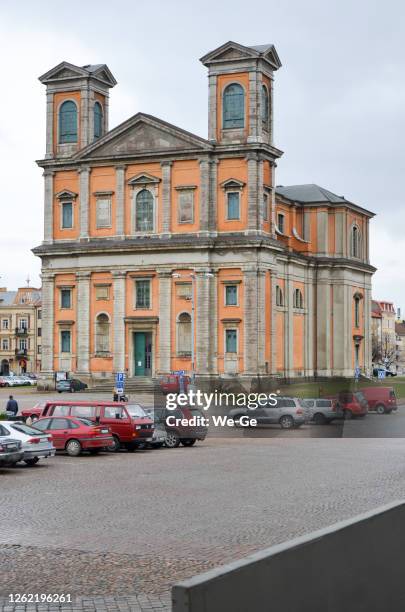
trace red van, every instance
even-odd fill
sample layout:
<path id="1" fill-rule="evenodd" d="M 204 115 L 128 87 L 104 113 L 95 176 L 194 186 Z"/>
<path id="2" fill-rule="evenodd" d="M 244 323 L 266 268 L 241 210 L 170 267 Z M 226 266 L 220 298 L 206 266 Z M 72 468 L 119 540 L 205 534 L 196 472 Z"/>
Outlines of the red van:
<path id="1" fill-rule="evenodd" d="M 350 419 L 354 417 L 364 417 L 368 412 L 368 403 L 362 391 L 340 391 L 337 396 L 329 397 L 329 399 L 334 399 L 338 408 L 343 411 L 344 417 L 346 419 Z"/>
<path id="2" fill-rule="evenodd" d="M 154 427 L 153 421 L 149 418 L 140 406 L 136 406 L 136 411 L 132 407 L 121 402 L 91 401 L 55 401 L 47 401 L 43 406 L 39 405 L 34 408 L 22 410 L 22 416 L 26 418 L 36 418 L 48 416 L 69 416 L 84 417 L 102 425 L 108 426 L 112 433 L 114 441 L 109 450 L 117 451 L 122 446 L 131 451 L 143 445 L 152 438 Z"/>
<path id="3" fill-rule="evenodd" d="M 173 393 L 180 393 L 180 375 L 176 374 L 169 374 L 171 375 L 162 376 L 159 381 L 161 390 L 164 394 Z M 188 387 L 190 383 L 190 376 L 183 376 L 183 384 L 184 388 L 183 392 L 187 392 Z"/>
<path id="4" fill-rule="evenodd" d="M 375 386 L 363 388 L 361 390 L 367 401 L 369 411 L 375 411 L 379 414 L 390 413 L 398 409 L 397 401 L 394 389 L 391 387 L 386 387 Z"/>

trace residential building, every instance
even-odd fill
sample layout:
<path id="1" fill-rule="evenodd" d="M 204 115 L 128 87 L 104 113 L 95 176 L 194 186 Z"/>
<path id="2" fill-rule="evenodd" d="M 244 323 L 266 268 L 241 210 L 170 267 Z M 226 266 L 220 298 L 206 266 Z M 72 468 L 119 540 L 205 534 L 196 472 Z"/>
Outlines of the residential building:
<path id="1" fill-rule="evenodd" d="M 403 320 L 395 322 L 396 342 L 396 369 L 398 374 L 405 374 L 405 321 Z"/>
<path id="2" fill-rule="evenodd" d="M 393 302 L 372 300 L 372 319 L 371 323 L 372 333 L 372 361 L 376 364 L 383 363 L 389 366 L 395 367 L 396 357 L 396 312 Z"/>
<path id="3" fill-rule="evenodd" d="M 282 64 L 272 44 L 248 47 L 230 41 L 200 59 L 208 71 L 208 138 L 202 138 L 141 111 L 110 131 L 108 127 L 109 90 L 117 84 L 106 64 L 77 66 L 64 61 L 39 78 L 47 91 L 46 157 L 37 163 L 44 169 L 45 216 L 44 241 L 33 252 L 42 259 L 43 303 L 43 375 L 51 379 L 56 370 L 73 372 L 87 380 L 111 376 L 123 370 L 130 376 L 153 376 L 175 370 L 195 371 L 200 380 L 220 375 L 302 377 L 342 375 L 351 377 L 356 366 L 368 372 L 371 365 L 371 280 L 374 269 L 369 262 L 369 221 L 374 213 L 315 184 L 276 187 L 275 169 L 282 152 L 273 142 L 273 77 Z"/>
<path id="4" fill-rule="evenodd" d="M 14 291 L 9 291 L 5 288 L 0 288 L 0 375 L 6 375 L 10 372 L 17 374 L 29 372 L 39 372 L 41 368 L 42 321 L 41 290 L 27 286 Z"/>

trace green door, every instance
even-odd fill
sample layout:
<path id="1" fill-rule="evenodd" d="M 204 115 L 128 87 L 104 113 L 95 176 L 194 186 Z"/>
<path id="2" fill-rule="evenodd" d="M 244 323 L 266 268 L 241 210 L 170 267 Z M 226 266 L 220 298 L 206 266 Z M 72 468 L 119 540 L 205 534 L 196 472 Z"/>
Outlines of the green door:
<path id="1" fill-rule="evenodd" d="M 145 376 L 145 364 L 146 342 L 146 336 L 144 332 L 135 332 L 135 340 L 134 344 L 135 348 L 134 352 L 135 364 L 135 376 Z"/>

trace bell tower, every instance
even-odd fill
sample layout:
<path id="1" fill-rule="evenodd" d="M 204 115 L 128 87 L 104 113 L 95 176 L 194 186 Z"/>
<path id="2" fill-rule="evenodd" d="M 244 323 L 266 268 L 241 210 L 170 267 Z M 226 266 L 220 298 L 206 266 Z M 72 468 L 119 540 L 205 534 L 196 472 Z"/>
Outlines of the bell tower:
<path id="1" fill-rule="evenodd" d="M 39 78 L 40 82 L 46 85 L 47 107 L 46 134 L 46 159 L 69 157 L 101 136 L 108 131 L 108 109 L 109 89 L 116 85 L 116 81 L 106 64 L 87 65 L 80 67 L 66 62 L 62 62 Z"/>
<path id="2" fill-rule="evenodd" d="M 273 144 L 273 73 L 282 66 L 274 45 L 270 44 L 249 47 L 230 41 L 203 56 L 200 60 L 208 68 L 209 88 L 209 140 L 219 144 L 227 145 L 249 143 L 260 143 Z"/>

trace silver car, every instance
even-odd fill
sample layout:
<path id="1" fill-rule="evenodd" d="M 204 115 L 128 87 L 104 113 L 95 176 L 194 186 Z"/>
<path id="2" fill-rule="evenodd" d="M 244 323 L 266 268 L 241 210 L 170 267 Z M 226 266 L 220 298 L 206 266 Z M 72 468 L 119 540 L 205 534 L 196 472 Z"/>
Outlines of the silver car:
<path id="1" fill-rule="evenodd" d="M 237 423 L 240 417 L 247 415 L 253 419 L 257 420 L 258 425 L 279 424 L 282 429 L 290 429 L 295 427 L 299 427 L 305 423 L 305 416 L 302 402 L 299 398 L 285 397 L 278 397 L 275 406 L 271 400 L 266 404 L 253 409 L 245 408 L 235 408 L 230 411 L 229 415 Z"/>
<path id="2" fill-rule="evenodd" d="M 314 423 L 318 425 L 321 425 L 329 423 L 336 419 L 344 419 L 344 414 L 338 403 L 331 399 L 315 398 L 303 399 L 302 402 L 306 420 Z"/>
<path id="3" fill-rule="evenodd" d="M 6 436 L 20 441 L 23 454 L 21 458 L 28 466 L 33 466 L 38 462 L 40 458 L 45 458 L 54 456 L 56 451 L 51 441 L 50 436 L 35 428 L 27 425 L 26 423 L 18 421 L 0 421 L 0 436 Z"/>
<path id="4" fill-rule="evenodd" d="M 0 467 L 7 466 L 12 466 L 14 465 L 23 458 L 23 452 L 21 446 L 21 441 L 7 437 L 2 437 L 0 431 Z"/>

